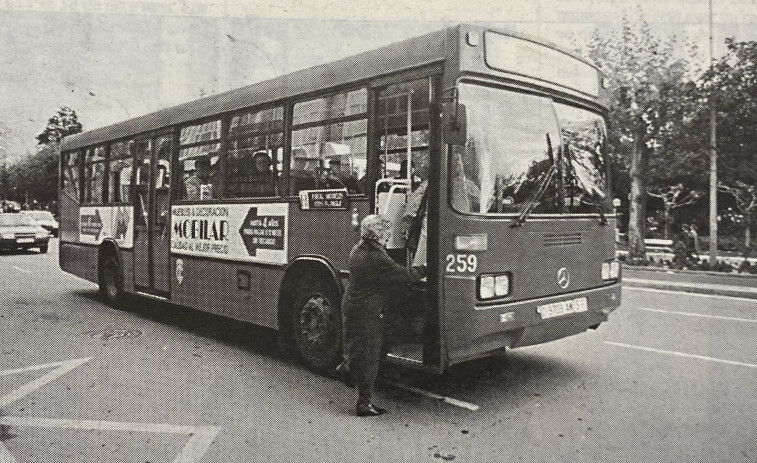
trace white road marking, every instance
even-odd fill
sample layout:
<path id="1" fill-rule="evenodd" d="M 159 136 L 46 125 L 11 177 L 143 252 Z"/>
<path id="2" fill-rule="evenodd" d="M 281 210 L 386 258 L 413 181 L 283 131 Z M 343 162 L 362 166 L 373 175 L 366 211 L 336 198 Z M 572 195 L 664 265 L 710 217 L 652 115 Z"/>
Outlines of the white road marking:
<path id="1" fill-rule="evenodd" d="M 29 274 L 33 273 L 32 272 L 28 270 L 14 265 L 13 268 L 18 271 L 24 273 Z"/>
<path id="2" fill-rule="evenodd" d="M 732 365 L 748 367 L 757 369 L 757 364 L 753 364 L 749 363 L 716 358 L 693 354 L 658 349 L 622 343 L 613 342 L 609 341 L 605 341 L 605 344 L 651 352 L 676 356 L 690 358 Z"/>
<path id="3" fill-rule="evenodd" d="M 714 319 L 753 323 L 757 323 L 757 319 L 750 319 L 724 316 L 703 314 L 686 312 L 678 311 L 672 311 L 642 307 L 639 307 L 638 310 L 670 314 L 681 315 Z"/>
<path id="4" fill-rule="evenodd" d="M 119 422 L 88 420 L 80 420 L 22 417 L 0 417 L 0 425 L 36 427 L 60 429 L 94 430 L 107 431 L 138 432 L 182 434 L 191 436 L 180 452 L 173 461 L 173 463 L 190 463 L 198 461 L 203 455 L 221 430 L 221 427 L 201 426 L 190 426 L 153 423 Z"/>
<path id="5" fill-rule="evenodd" d="M 421 395 L 437 400 L 440 400 L 448 404 L 474 411 L 479 410 L 479 406 L 471 403 L 440 395 L 432 392 L 398 383 L 393 381 L 382 381 L 383 383 L 388 384 L 394 387 L 412 392 Z"/>
<path id="6" fill-rule="evenodd" d="M 14 457 L 8 450 L 6 446 L 0 440 L 0 463 L 17 463 L 17 461 Z"/>
<path id="7" fill-rule="evenodd" d="M 178 455 L 174 458 L 173 463 L 194 463 L 199 461 L 206 452 L 222 428 L 209 426 L 192 426 L 155 423 L 112 422 L 108 421 L 59 419 L 31 417 L 7 417 L 0 417 L 0 425 L 36 427 L 60 429 L 72 429 L 114 431 L 182 434 L 190 436 Z M 51 368 L 56 369 L 22 386 L 0 398 L 0 407 L 13 403 L 77 367 L 89 361 L 90 357 L 59 362 L 49 363 L 0 371 L 0 376 L 4 376 Z M 17 461 L 4 444 L 0 441 L 0 463 L 17 463 Z"/>
<path id="8" fill-rule="evenodd" d="M 624 291 L 628 290 L 652 292 L 679 295 L 684 295 L 708 298 L 726 299 L 757 303 L 757 299 L 732 296 L 699 293 L 684 291 L 678 291 L 666 290 L 651 288 L 646 288 L 634 286 L 623 286 Z"/>
<path id="9" fill-rule="evenodd" d="M 30 367 L 7 370 L 0 372 L 0 376 L 46 368 L 59 367 L 54 370 L 28 383 L 5 395 L 0 397 L 0 407 L 6 406 L 24 397 L 39 388 L 47 384 L 88 361 L 92 358 L 81 358 L 57 363 L 38 365 Z"/>

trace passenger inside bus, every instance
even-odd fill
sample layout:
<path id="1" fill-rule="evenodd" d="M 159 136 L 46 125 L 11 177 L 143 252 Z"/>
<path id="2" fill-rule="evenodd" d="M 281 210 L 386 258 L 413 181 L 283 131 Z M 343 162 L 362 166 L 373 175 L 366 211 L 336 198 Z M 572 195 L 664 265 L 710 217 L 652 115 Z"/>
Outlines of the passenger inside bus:
<path id="1" fill-rule="evenodd" d="M 253 172 L 251 176 L 251 188 L 250 195 L 256 197 L 274 196 L 275 192 L 275 186 L 272 168 L 272 160 L 266 151 L 259 151 L 254 154 L 252 159 L 253 167 Z"/>
<path id="2" fill-rule="evenodd" d="M 185 174 L 188 174 L 184 181 L 186 192 L 186 200 L 201 200 L 213 198 L 213 184 L 215 173 L 209 157 L 203 157 L 193 160 L 189 160 L 185 161 Z"/>
<path id="3" fill-rule="evenodd" d="M 290 193 L 295 195 L 302 190 L 309 190 L 317 188 L 316 167 L 310 158 L 304 148 L 299 147 L 292 149 L 292 162 L 290 172 Z"/>
<path id="4" fill-rule="evenodd" d="M 349 167 L 343 164 L 341 159 L 334 158 L 329 161 L 329 176 L 334 185 L 334 188 L 346 188 L 349 193 L 358 193 L 362 192 L 359 182 L 355 176 L 350 172 Z"/>

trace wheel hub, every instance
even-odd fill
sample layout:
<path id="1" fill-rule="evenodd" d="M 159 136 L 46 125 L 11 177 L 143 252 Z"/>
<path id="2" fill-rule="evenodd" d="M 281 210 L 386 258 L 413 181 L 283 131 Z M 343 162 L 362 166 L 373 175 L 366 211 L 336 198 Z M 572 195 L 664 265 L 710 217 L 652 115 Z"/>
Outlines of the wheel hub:
<path id="1" fill-rule="evenodd" d="M 327 334 L 331 309 L 329 302 L 323 296 L 315 295 L 310 298 L 303 307 L 300 313 L 300 330 L 305 340 L 310 343 L 315 343 L 322 342 Z"/>

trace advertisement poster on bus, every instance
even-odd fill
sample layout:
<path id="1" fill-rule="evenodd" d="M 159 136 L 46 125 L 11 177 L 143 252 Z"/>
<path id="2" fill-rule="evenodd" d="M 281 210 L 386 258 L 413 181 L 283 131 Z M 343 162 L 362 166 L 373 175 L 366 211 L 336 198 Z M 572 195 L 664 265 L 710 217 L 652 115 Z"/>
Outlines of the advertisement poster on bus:
<path id="1" fill-rule="evenodd" d="M 133 208 L 128 206 L 93 206 L 89 207 L 80 207 L 79 224 L 80 242 L 90 244 L 98 244 L 107 238 L 112 238 L 118 243 L 119 247 L 125 248 L 129 248 L 133 247 Z"/>
<path id="2" fill-rule="evenodd" d="M 288 204 L 229 204 L 227 205 L 185 205 L 172 207 L 171 252 L 175 254 L 225 259 L 238 261 L 287 264 Z"/>

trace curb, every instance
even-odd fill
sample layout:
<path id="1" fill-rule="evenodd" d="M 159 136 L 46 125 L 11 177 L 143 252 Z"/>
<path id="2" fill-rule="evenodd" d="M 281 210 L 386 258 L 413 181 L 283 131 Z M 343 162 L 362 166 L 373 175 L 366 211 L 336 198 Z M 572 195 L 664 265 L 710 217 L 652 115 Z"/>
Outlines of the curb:
<path id="1" fill-rule="evenodd" d="M 691 275 L 701 275 L 732 278 L 755 279 L 755 286 L 757 287 L 757 274 L 739 273 L 730 273 L 709 271 L 681 269 L 673 269 L 661 267 L 628 265 L 623 262 L 623 271 L 635 271 L 655 273 L 667 273 Z"/>
<path id="2" fill-rule="evenodd" d="M 660 281 L 631 278 L 624 278 L 622 281 L 624 286 L 632 288 L 634 287 L 647 288 L 671 291 L 724 296 L 757 300 L 757 289 L 747 288 L 742 288 L 737 286 L 711 285 L 673 282 Z"/>

